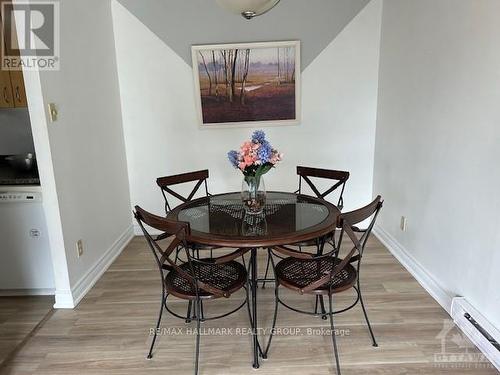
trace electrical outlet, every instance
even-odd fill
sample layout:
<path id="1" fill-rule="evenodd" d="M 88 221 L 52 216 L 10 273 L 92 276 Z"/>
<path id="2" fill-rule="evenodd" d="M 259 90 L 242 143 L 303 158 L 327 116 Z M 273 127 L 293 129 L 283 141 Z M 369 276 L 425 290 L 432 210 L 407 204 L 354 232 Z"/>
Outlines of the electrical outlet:
<path id="1" fill-rule="evenodd" d="M 407 228 L 407 219 L 404 215 L 403 217 L 402 215 L 400 223 L 400 227 L 401 231 L 406 232 Z"/>
<path id="2" fill-rule="evenodd" d="M 31 229 L 29 232 L 30 237 L 35 238 L 37 238 L 41 236 L 41 234 L 40 230 L 36 229 Z"/>
<path id="3" fill-rule="evenodd" d="M 50 103 L 48 104 L 49 112 L 49 117 L 51 122 L 56 122 L 58 119 L 58 111 L 56 106 L 55 103 Z"/>
<path id="4" fill-rule="evenodd" d="M 77 244 L 77 255 L 79 259 L 82 256 L 84 251 L 83 246 L 83 242 L 82 240 L 78 240 L 76 246 Z"/>

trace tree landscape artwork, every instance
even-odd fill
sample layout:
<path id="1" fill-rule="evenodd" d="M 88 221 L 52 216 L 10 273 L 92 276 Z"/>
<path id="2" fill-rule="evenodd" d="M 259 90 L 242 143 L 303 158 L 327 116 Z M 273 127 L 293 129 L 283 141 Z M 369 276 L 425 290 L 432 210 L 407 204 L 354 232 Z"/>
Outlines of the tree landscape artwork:
<path id="1" fill-rule="evenodd" d="M 200 125 L 204 128 L 234 126 L 283 125 L 298 124 L 300 117 L 300 41 L 274 42 L 193 46 L 192 51 L 194 79 Z"/>

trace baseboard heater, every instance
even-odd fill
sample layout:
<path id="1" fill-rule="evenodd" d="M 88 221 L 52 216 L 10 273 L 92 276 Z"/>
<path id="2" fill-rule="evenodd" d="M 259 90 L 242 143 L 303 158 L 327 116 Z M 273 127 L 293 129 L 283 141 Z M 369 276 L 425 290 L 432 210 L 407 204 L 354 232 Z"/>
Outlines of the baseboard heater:
<path id="1" fill-rule="evenodd" d="M 461 330 L 479 349 L 490 362 L 500 371 L 500 330 L 492 325 L 488 320 L 463 297 L 455 297 L 452 301 L 451 315 L 455 323 Z"/>

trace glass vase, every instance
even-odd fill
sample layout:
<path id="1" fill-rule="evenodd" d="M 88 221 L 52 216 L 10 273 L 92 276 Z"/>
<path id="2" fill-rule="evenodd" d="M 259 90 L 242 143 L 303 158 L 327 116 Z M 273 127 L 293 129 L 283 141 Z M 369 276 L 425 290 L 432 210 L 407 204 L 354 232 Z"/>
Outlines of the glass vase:
<path id="1" fill-rule="evenodd" d="M 262 213 L 265 205 L 266 199 L 266 192 L 265 187 L 264 180 L 263 176 L 244 176 L 242 184 L 241 196 L 244 208 L 248 214 L 252 214 L 256 215 Z"/>
<path id="2" fill-rule="evenodd" d="M 244 218 L 243 216 L 241 233 L 243 236 L 252 237 L 263 236 L 267 234 L 267 223 L 265 215 L 256 215 L 248 214 L 246 211 Z"/>

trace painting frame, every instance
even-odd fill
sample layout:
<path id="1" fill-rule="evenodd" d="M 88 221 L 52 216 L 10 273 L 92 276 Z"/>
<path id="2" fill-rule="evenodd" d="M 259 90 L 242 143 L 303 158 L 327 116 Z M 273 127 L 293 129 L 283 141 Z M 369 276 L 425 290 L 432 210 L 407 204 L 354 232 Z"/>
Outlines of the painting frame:
<path id="1" fill-rule="evenodd" d="M 192 59 L 192 65 L 194 85 L 194 91 L 198 124 L 199 128 L 204 129 L 237 128 L 260 127 L 283 126 L 288 126 L 299 125 L 301 121 L 301 53 L 299 40 L 293 40 L 289 41 L 281 41 L 261 42 L 239 43 L 217 44 L 191 45 Z M 288 119 L 245 120 L 241 121 L 213 122 L 204 122 L 203 109 L 203 100 L 200 70 L 199 53 L 209 51 L 226 50 L 269 49 L 272 48 L 293 48 L 294 54 L 293 58 L 294 66 L 293 76 L 294 92 L 294 103 L 295 117 Z"/>

